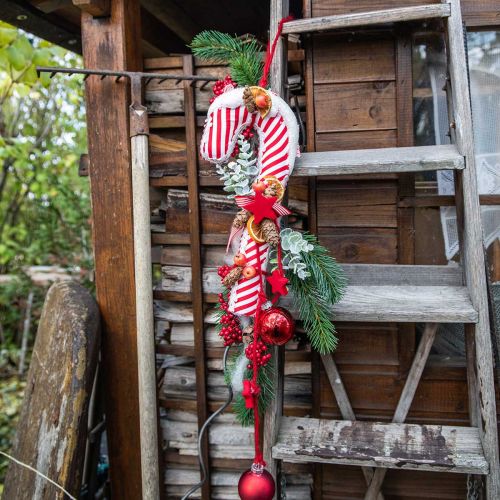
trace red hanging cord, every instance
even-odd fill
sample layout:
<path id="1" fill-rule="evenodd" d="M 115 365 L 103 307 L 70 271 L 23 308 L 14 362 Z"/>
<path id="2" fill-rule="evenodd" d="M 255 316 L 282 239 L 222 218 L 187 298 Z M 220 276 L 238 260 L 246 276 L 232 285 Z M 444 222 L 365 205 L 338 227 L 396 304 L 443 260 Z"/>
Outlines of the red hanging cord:
<path id="1" fill-rule="evenodd" d="M 257 271 L 260 281 L 260 289 L 254 321 L 254 325 L 253 340 L 254 344 L 253 357 L 253 374 L 252 385 L 256 390 L 258 387 L 258 373 L 259 369 L 257 357 L 257 343 L 259 339 L 259 319 L 262 305 L 267 299 L 263 291 L 262 274 L 260 252 L 259 244 L 256 245 Z M 255 451 L 254 464 L 266 466 L 263 457 L 260 445 L 260 421 L 258 399 L 259 401 L 259 391 L 253 395 L 254 425 L 254 447 Z"/>
<path id="2" fill-rule="evenodd" d="M 265 88 L 268 83 L 268 77 L 271 65 L 274 55 L 277 43 L 282 32 L 283 24 L 292 20 L 293 20 L 293 16 L 291 15 L 280 20 L 278 26 L 275 36 L 273 40 L 272 45 L 268 42 L 265 59 L 262 77 L 259 82 L 259 86 Z"/>

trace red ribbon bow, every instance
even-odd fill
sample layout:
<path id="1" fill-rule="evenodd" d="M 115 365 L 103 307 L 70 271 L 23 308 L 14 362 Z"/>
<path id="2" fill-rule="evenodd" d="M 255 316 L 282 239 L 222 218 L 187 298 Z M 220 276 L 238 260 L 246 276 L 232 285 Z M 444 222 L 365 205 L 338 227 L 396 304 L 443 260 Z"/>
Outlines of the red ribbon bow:
<path id="1" fill-rule="evenodd" d="M 254 406 L 256 398 L 260 392 L 260 387 L 252 380 L 243 380 L 243 386 L 242 395 L 245 400 L 245 406 L 250 409 L 255 407 Z"/>

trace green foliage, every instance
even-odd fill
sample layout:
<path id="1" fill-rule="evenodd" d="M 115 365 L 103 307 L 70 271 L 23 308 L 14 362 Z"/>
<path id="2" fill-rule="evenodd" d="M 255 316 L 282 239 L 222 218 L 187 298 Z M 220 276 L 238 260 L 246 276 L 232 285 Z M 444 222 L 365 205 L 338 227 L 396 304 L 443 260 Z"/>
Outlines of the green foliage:
<path id="1" fill-rule="evenodd" d="M 202 59 L 216 63 L 229 64 L 232 79 L 240 85 L 257 85 L 262 73 L 263 66 L 261 53 L 259 44 L 255 39 L 234 37 L 228 34 L 213 30 L 207 30 L 200 33 L 194 37 L 190 46 L 194 55 Z"/>
<path id="2" fill-rule="evenodd" d="M 3 451 L 8 451 L 15 435 L 15 431 L 21 408 L 25 386 L 25 382 L 14 377 L 6 379 L 0 379 L 0 449 Z M 4 477 L 8 465 L 8 461 L 3 455 L 0 459 L 0 477 Z M 0 483 L 0 496 L 4 486 Z"/>
<path id="3" fill-rule="evenodd" d="M 301 257 L 306 265 L 309 275 L 303 279 L 291 269 L 286 270 L 286 276 L 289 280 L 289 285 L 293 295 L 294 307 L 299 313 L 299 317 L 303 322 L 304 328 L 313 348 L 323 354 L 331 353 L 336 349 L 337 341 L 335 326 L 330 319 L 331 315 L 331 306 L 341 299 L 345 289 L 346 281 L 341 268 L 329 254 L 327 250 L 318 243 L 315 236 L 308 234 L 303 234 L 304 240 L 314 248 L 305 252 L 301 252 Z"/>
<path id="4" fill-rule="evenodd" d="M 81 79 L 62 77 L 49 78 L 44 73 L 38 79 L 35 65 L 54 65 L 75 66 L 81 63 L 79 57 L 62 49 L 0 22 L 0 273 L 14 273 L 24 266 L 57 263 L 63 266 L 89 267 L 91 262 L 88 222 L 90 204 L 87 180 L 80 178 L 77 173 L 79 156 L 86 150 L 86 132 Z"/>
<path id="5" fill-rule="evenodd" d="M 261 389 L 259 397 L 259 415 L 263 416 L 270 403 L 275 396 L 274 391 L 273 377 L 274 373 L 274 358 L 266 365 L 259 368 L 258 379 L 258 383 Z M 246 408 L 244 397 L 240 393 L 235 396 L 233 403 L 233 408 L 237 421 L 244 427 L 253 425 L 254 421 L 254 410 Z M 240 345 L 237 352 L 231 358 L 228 363 L 228 372 L 225 378 L 227 384 L 229 384 L 239 357 L 244 354 L 244 345 Z M 244 375 L 244 380 L 251 380 L 253 373 L 251 370 L 246 369 Z"/>
<path id="6" fill-rule="evenodd" d="M 0 448 L 7 451 L 11 444 L 25 383 L 13 377 L 18 365 L 18 353 L 26 300 L 30 290 L 35 293 L 32 311 L 32 339 L 36 329 L 45 290 L 34 287 L 24 272 L 28 266 L 55 264 L 83 272 L 91 268 L 90 233 L 88 224 L 90 209 L 88 181 L 78 176 L 78 162 L 80 154 L 86 151 L 86 129 L 81 78 L 55 77 L 51 80 L 48 74 L 37 75 L 35 66 L 78 66 L 80 57 L 0 21 L 0 274 L 10 274 L 9 284 L 1 283 L 0 292 Z M 0 484 L 5 470 L 5 462 L 3 458 L 0 462 Z"/>

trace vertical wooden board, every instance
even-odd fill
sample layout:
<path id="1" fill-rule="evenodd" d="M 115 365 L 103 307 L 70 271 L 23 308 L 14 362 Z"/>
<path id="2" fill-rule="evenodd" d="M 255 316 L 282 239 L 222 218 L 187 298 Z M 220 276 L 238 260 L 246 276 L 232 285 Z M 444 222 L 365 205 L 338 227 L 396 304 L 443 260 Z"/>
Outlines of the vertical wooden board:
<path id="1" fill-rule="evenodd" d="M 329 249 L 331 253 L 339 262 L 350 263 L 371 263 L 376 262 L 382 264 L 393 264 L 397 262 L 397 230 L 394 228 L 365 228 L 349 227 L 345 228 L 341 227 L 337 228 L 327 227 L 329 228 L 320 228 L 319 233 L 322 245 Z"/>
<path id="2" fill-rule="evenodd" d="M 438 474 L 433 472 L 410 471 L 404 470 L 389 470 L 387 474 L 387 480 L 384 486 L 385 498 L 392 500 L 420 500 L 424 498 L 430 500 L 464 500 L 466 493 L 466 476 L 457 474 Z M 323 492 L 323 500 L 344 500 L 348 498 L 363 498 L 366 488 L 360 467 L 324 465 L 325 477 Z"/>
<path id="3" fill-rule="evenodd" d="M 339 344 L 335 352 L 335 360 L 338 365 L 348 364 L 353 365 L 358 364 L 364 366 L 368 365 L 387 366 L 397 366 L 399 362 L 399 356 L 398 343 L 396 335 L 397 329 L 396 325 L 372 324 L 366 324 L 340 323 L 336 325 Z"/>
<path id="4" fill-rule="evenodd" d="M 440 216 L 440 212 L 439 208 L 416 208 L 415 213 L 415 264 L 444 265 L 447 263 L 445 252 L 444 242 Z"/>
<path id="5" fill-rule="evenodd" d="M 389 130 L 350 131 L 336 132 L 326 132 L 316 133 L 315 140 L 317 151 L 344 150 L 350 150 L 366 148 L 370 149 L 373 148 L 396 147 L 397 143 L 397 130 L 391 129 Z"/>
<path id="6" fill-rule="evenodd" d="M 93 218 L 93 233 L 97 300 L 101 311 L 104 329 L 102 347 L 106 394 L 106 407 L 112 495 L 122 499 L 136 499 L 141 497 L 141 471 L 140 458 L 138 396 L 134 279 L 131 175 L 128 118 L 129 92 L 127 80 L 116 82 L 110 78 L 102 79 L 92 76 L 86 80 L 86 95 L 91 191 Z M 140 14 L 138 0 L 114 0 L 111 6 L 111 16 L 107 18 L 94 18 L 88 14 L 82 13 L 82 41 L 85 67 L 122 70 L 140 70 L 142 66 L 140 51 Z"/>
<path id="7" fill-rule="evenodd" d="M 394 43 L 393 39 L 354 39 L 347 39 L 343 38 L 338 42 L 333 35 L 317 35 L 313 37 L 314 51 L 314 85 L 319 84 L 370 81 L 395 81 L 395 62 L 391 54 Z M 332 52 L 332 44 L 335 44 L 335 50 Z"/>
<path id="8" fill-rule="evenodd" d="M 397 370 L 370 368 L 364 373 L 360 367 L 358 371 L 353 367 L 340 365 L 340 372 L 353 407 L 358 418 L 362 418 L 391 420 L 396 405 L 403 386 L 404 380 L 397 377 Z M 434 422 L 463 424 L 468 425 L 468 404 L 467 387 L 465 381 L 465 370 L 463 369 L 463 376 L 460 380 L 445 379 L 446 375 L 445 368 L 441 368 L 443 379 L 439 379 L 434 376 L 425 372 L 422 380 L 417 390 L 407 421 L 429 423 Z M 322 407 L 326 413 L 332 414 L 332 410 L 336 410 L 337 406 L 327 380 L 322 378 Z"/>
<path id="9" fill-rule="evenodd" d="M 396 128 L 395 106 L 395 82 L 375 81 L 376 82 L 343 83 L 333 84 L 315 85 L 314 95 L 315 109 L 315 124 L 317 132 L 333 132 L 359 130 L 384 130 Z"/>
<path id="10" fill-rule="evenodd" d="M 200 207 L 198 183 L 198 154 L 196 128 L 196 103 L 194 90 L 189 81 L 184 81 L 184 100 L 186 127 L 188 193 L 188 203 L 191 261 L 193 317 L 196 382 L 198 428 L 202 427 L 208 417 L 207 396 L 207 373 L 205 355 L 205 340 L 202 273 Z M 209 500 L 211 496 L 211 480 L 209 456 L 209 441 L 207 432 L 201 442 L 202 446 L 201 457 L 205 464 L 206 470 L 206 479 L 202 487 L 202 500 Z M 187 74 L 193 74 L 193 59 L 191 55 L 183 57 L 183 71 Z"/>
<path id="11" fill-rule="evenodd" d="M 324 182 L 318 190 L 318 227 L 378 227 L 393 228 L 397 227 L 397 217 L 396 202 L 397 190 L 393 181 L 376 181 L 372 183 L 365 181 L 358 182 Z"/>

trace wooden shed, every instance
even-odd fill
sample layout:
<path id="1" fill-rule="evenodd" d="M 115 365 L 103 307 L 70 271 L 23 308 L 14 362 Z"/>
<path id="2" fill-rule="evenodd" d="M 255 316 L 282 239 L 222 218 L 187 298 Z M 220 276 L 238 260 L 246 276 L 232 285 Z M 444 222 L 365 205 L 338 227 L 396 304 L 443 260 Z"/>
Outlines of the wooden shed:
<path id="1" fill-rule="evenodd" d="M 223 349 L 214 328 L 213 306 L 217 299 L 217 266 L 222 262 L 229 226 L 237 208 L 225 198 L 214 167 L 194 156 L 211 95 L 210 86 L 151 81 L 144 88 L 150 128 L 150 181 L 152 248 L 155 273 L 154 305 L 162 475 L 165 498 L 178 498 L 199 479 L 196 445 L 198 427 L 226 396 L 221 362 Z M 443 144 L 449 123 L 443 110 L 443 28 L 439 21 L 387 24 L 364 29 L 288 37 L 288 98 L 303 127 L 302 145 L 305 152 Z M 86 80 L 89 151 L 82 164 L 87 164 L 92 194 L 96 289 L 104 326 L 102 352 L 106 386 L 106 417 L 113 499 L 141 499 L 141 483 L 134 280 L 134 258 L 128 108 L 131 99 L 127 83 L 92 76 Z M 2 4 L 1 19 L 82 54 L 86 68 L 225 77 L 227 68 L 193 59 L 186 45 L 198 31 L 209 28 L 239 34 L 251 33 L 266 43 L 269 29 L 269 2 L 174 0 L 8 0 Z M 453 214 L 443 210 L 455 202 L 435 173 L 387 173 L 292 179 L 289 186 L 290 225 L 314 232 L 341 264 L 385 264 L 454 265 L 452 232 Z M 340 342 L 334 357 L 357 420 L 391 422 L 423 329 L 419 323 L 337 323 Z M 406 421 L 442 425 L 469 425 L 464 329 L 442 324 Z M 483 99 L 490 103 L 488 134 L 500 135 L 499 122 L 494 120 L 500 103 L 500 2 L 492 0 L 461 0 L 468 35 L 470 72 L 482 72 L 471 87 L 473 105 Z M 342 418 L 323 363 L 310 347 L 296 342 L 288 345 L 285 354 L 284 415 Z M 237 477 L 251 463 L 252 430 L 240 429 L 229 411 L 211 426 L 208 451 L 210 482 L 203 488 L 202 499 L 237 499 Z M 287 499 L 337 499 L 364 498 L 366 484 L 360 467 L 341 465 L 283 464 Z M 470 489 L 465 475 L 389 469 L 382 489 L 385 499 L 463 499 Z M 318 17 L 432 3 L 420 0 L 305 0 L 289 2 L 296 18 Z M 493 226 L 487 254 L 491 283 L 500 282 L 500 245 Z M 492 138 L 481 152 L 500 176 L 500 140 Z M 500 190 L 482 193 L 481 204 L 492 211 L 500 202 Z M 200 273 L 204 290 L 192 289 L 192 273 Z M 480 116 L 474 116 L 478 135 L 484 133 Z M 189 174 L 190 165 L 198 169 L 197 183 Z M 189 215 L 199 207 L 199 224 Z"/>

